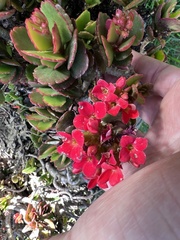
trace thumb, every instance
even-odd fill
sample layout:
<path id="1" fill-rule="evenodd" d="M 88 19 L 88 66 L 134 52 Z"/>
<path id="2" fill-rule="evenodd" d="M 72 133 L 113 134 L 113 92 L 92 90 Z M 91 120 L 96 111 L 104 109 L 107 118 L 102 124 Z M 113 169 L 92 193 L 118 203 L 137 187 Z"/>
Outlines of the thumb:
<path id="1" fill-rule="evenodd" d="M 179 162 L 180 152 L 166 159 L 159 161 L 144 168 L 131 176 L 105 193 L 89 207 L 89 208 L 79 219 L 71 231 L 65 234 L 50 238 L 50 240 L 92 240 L 96 239 L 101 240 L 105 240 L 109 239 L 113 240 L 117 240 L 121 239 L 126 240 L 147 240 L 151 239 L 166 240 L 178 240 L 180 235 L 180 190 L 180 160 Z"/>

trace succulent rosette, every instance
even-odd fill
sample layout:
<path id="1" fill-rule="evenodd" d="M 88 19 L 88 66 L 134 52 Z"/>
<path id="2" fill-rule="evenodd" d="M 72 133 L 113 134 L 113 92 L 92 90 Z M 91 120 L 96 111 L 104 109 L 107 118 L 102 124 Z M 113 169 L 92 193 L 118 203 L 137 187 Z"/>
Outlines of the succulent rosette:
<path id="1" fill-rule="evenodd" d="M 132 59 L 131 47 L 139 45 L 144 35 L 144 22 L 140 15 L 134 10 L 127 11 L 123 11 L 119 9 L 117 9 L 112 19 L 109 18 L 107 14 L 103 13 L 99 13 L 99 16 L 97 20 L 97 32 L 98 42 L 103 45 L 104 51 L 105 56 L 106 54 L 107 62 L 107 66 L 109 67 L 112 65 L 123 66 L 128 65 Z"/>
<path id="2" fill-rule="evenodd" d="M 158 32 L 158 34 L 165 34 L 175 32 L 179 32 L 180 30 L 180 20 L 177 18 L 180 18 L 180 10 L 178 9 L 175 10 L 176 4 L 177 6 L 177 1 L 175 0 L 169 0 L 167 1 L 163 1 L 158 7 L 155 14 L 155 27 Z"/>
<path id="3" fill-rule="evenodd" d="M 42 2 L 40 9 L 35 9 L 30 18 L 25 20 L 25 27 L 16 27 L 12 30 L 10 35 L 16 49 L 23 58 L 27 61 L 35 65 L 42 65 L 35 70 L 37 82 L 42 72 L 49 71 L 47 68 L 51 69 L 56 70 L 55 75 L 57 75 L 56 78 L 52 78 L 48 84 L 54 85 L 52 84 L 60 83 L 68 79 L 70 75 L 70 69 L 71 71 L 71 76 L 77 78 L 83 74 L 87 70 L 88 64 L 88 56 L 87 58 L 85 47 L 82 41 L 78 41 L 77 36 L 77 30 L 74 28 L 71 20 L 64 10 L 60 5 L 56 5 L 48 0 Z M 80 51 L 82 55 L 81 58 L 84 64 L 78 65 L 75 63 L 75 59 L 77 60 Z M 40 83 L 46 85 L 47 83 L 44 78 L 41 78 Z M 62 76 L 57 73 L 60 72 Z"/>

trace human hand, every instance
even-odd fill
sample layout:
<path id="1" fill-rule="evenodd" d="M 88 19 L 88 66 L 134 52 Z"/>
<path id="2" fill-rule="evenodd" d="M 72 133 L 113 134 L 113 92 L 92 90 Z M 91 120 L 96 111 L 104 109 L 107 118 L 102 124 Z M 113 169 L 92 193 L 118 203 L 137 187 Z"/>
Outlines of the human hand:
<path id="1" fill-rule="evenodd" d="M 146 99 L 146 103 L 140 109 L 140 115 L 144 121 L 145 121 L 150 125 L 150 129 L 146 136 L 149 141 L 149 146 L 146 153 L 147 155 L 147 164 L 162 158 L 162 157 L 170 155 L 180 150 L 180 104 L 179 106 L 180 98 L 180 69 L 170 65 L 161 62 L 149 57 L 143 56 L 137 52 L 133 52 L 133 64 L 136 72 L 144 74 L 143 82 L 153 83 L 153 94 Z"/>
<path id="2" fill-rule="evenodd" d="M 153 95 L 148 98 L 145 105 L 140 108 L 140 116 L 150 125 L 150 129 L 146 136 L 149 141 L 149 146 L 147 150 L 147 162 L 150 166 L 145 167 L 112 188 L 105 193 L 94 203 L 90 207 L 77 222 L 71 231 L 65 234 L 51 238 L 51 240 L 134 240 L 176 240 L 180 239 L 180 193 L 179 189 L 180 177 L 180 153 L 177 152 L 180 150 L 180 122 L 178 118 L 180 115 L 180 109 L 179 105 L 180 97 L 180 69 L 141 55 L 135 52 L 133 63 L 136 72 L 144 74 L 143 81 L 152 83 L 154 87 L 153 90 Z M 161 160 L 156 163 L 151 162 Z"/>

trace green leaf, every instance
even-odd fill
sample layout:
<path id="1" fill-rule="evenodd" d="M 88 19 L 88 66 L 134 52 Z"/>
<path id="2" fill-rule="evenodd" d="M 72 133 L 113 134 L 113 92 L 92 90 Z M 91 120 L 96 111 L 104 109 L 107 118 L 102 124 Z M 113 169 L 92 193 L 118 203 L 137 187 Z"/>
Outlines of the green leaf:
<path id="1" fill-rule="evenodd" d="M 178 10 L 174 12 L 172 13 L 171 13 L 169 17 L 172 18 L 179 18 L 180 16 L 180 10 Z"/>
<path id="2" fill-rule="evenodd" d="M 63 45 L 70 41 L 71 37 L 72 37 L 73 27 L 71 20 L 67 14 L 65 12 L 63 8 L 59 5 L 56 8 L 55 6 L 52 2 L 48 1 L 45 1 L 41 3 L 41 8 L 40 8 L 42 12 L 46 17 L 48 22 L 49 28 L 51 32 L 55 22 L 57 26 L 62 44 Z"/>
<path id="3" fill-rule="evenodd" d="M 133 22 L 133 26 L 129 34 L 129 37 L 136 36 L 136 38 L 133 44 L 133 46 L 138 46 L 141 42 L 143 38 L 144 34 L 144 22 L 141 16 L 134 10 L 130 10 L 132 13 L 133 11 L 134 18 Z"/>
<path id="4" fill-rule="evenodd" d="M 52 153 L 56 151 L 57 147 L 55 146 L 50 145 L 52 144 L 43 144 L 39 149 L 39 153 L 38 160 L 41 160 L 46 158 L 52 155 Z"/>
<path id="5" fill-rule="evenodd" d="M 71 160 L 64 155 L 61 156 L 57 159 L 59 160 L 54 161 L 54 163 L 55 167 L 59 170 L 61 170 L 68 166 L 70 164 Z"/>
<path id="6" fill-rule="evenodd" d="M 33 114 L 26 115 L 26 119 L 30 120 L 41 121 L 45 122 L 50 119 L 49 118 L 49 117 L 37 114 L 38 113 L 31 113 Z"/>
<path id="7" fill-rule="evenodd" d="M 127 40 L 120 45 L 118 49 L 120 52 L 123 52 L 128 50 L 133 44 L 135 42 L 136 36 L 133 36 Z"/>
<path id="8" fill-rule="evenodd" d="M 62 96 L 43 96 L 43 100 L 48 106 L 53 107 L 59 107 L 63 106 L 66 102 L 66 98 Z"/>
<path id="9" fill-rule="evenodd" d="M 43 87 L 41 88 L 37 88 L 36 91 L 42 95 L 45 96 L 55 96 L 60 95 L 58 94 L 60 93 L 55 90 L 49 87 Z"/>
<path id="10" fill-rule="evenodd" d="M 13 66 L 8 66 L 10 65 L 0 63 L 0 75 L 3 74 L 10 74 L 11 72 L 14 68 Z"/>
<path id="11" fill-rule="evenodd" d="M 78 46 L 77 51 L 74 62 L 71 68 L 71 73 L 72 77 L 76 78 L 80 78 L 86 71 L 88 68 L 89 64 L 89 60 L 84 43 L 82 42 L 84 41 L 79 40 L 78 42 Z"/>
<path id="12" fill-rule="evenodd" d="M 29 64 L 28 65 L 26 68 L 26 76 L 28 80 L 28 81 L 32 81 L 33 83 L 34 79 L 33 75 L 34 69 L 37 67 L 35 65 Z"/>
<path id="13" fill-rule="evenodd" d="M 14 80 L 15 76 L 16 76 L 16 72 L 17 72 L 15 67 L 12 67 L 12 69 L 10 73 L 4 74 L 0 74 L 0 82 L 4 84 L 7 84 L 13 80 Z"/>
<path id="14" fill-rule="evenodd" d="M 128 86 L 130 86 L 137 83 L 137 81 L 138 83 L 140 79 L 141 80 L 143 76 L 142 74 L 135 74 L 133 75 L 127 79 L 126 84 Z"/>
<path id="15" fill-rule="evenodd" d="M 165 30 L 173 32 L 180 32 L 180 20 L 176 19 L 168 18 L 162 18 L 164 19 L 160 19 L 159 24 L 160 29 L 164 30 L 165 32 Z"/>
<path id="16" fill-rule="evenodd" d="M 81 31 L 78 33 L 78 37 L 86 40 L 93 40 L 94 39 L 94 35 L 86 31 Z"/>
<path id="17" fill-rule="evenodd" d="M 47 67 L 45 66 L 38 66 L 34 71 L 34 76 L 37 80 L 37 81 L 43 85 L 52 85 L 57 83 L 61 83 L 67 80 L 68 79 L 70 74 L 68 70 L 62 68 L 62 69 L 55 70 Z"/>
<path id="18" fill-rule="evenodd" d="M 113 21 L 112 21 L 110 25 L 110 28 L 108 29 L 107 40 L 109 43 L 116 43 L 117 39 L 118 41 L 119 36 L 116 31 L 116 27 Z"/>
<path id="19" fill-rule="evenodd" d="M 27 61 L 35 65 L 40 65 L 40 60 L 36 58 L 28 56 L 22 53 L 22 50 L 36 50 L 34 46 L 30 40 L 25 27 L 14 27 L 13 30 L 10 31 L 10 36 L 12 41 L 14 45 L 14 46 L 20 55 Z"/>
<path id="20" fill-rule="evenodd" d="M 60 54 L 56 53 L 58 54 L 55 54 L 51 51 L 24 51 L 24 50 L 21 52 L 29 56 L 37 58 L 48 61 L 57 62 L 62 65 L 66 60 L 66 58 L 65 58 Z"/>
<path id="21" fill-rule="evenodd" d="M 70 45 L 69 43 L 67 50 L 68 48 L 68 54 L 69 56 L 67 65 L 67 69 L 70 70 L 70 69 L 72 66 L 72 65 L 74 62 L 77 51 L 77 29 L 75 29 L 73 35 L 72 40 L 71 38 Z"/>
<path id="22" fill-rule="evenodd" d="M 40 107 L 45 107 L 46 105 L 43 100 L 43 96 L 35 90 L 33 90 L 33 92 L 29 94 L 29 98 L 32 104 L 33 104 Z"/>
<path id="23" fill-rule="evenodd" d="M 90 12 L 88 10 L 84 10 L 86 11 L 83 11 L 75 21 L 77 29 L 78 29 L 78 33 L 80 31 L 83 31 L 86 26 L 91 19 L 90 18 Z"/>
<path id="24" fill-rule="evenodd" d="M 25 23 L 28 35 L 30 39 L 34 46 L 37 50 L 44 51 L 52 49 L 52 38 L 50 34 L 43 34 L 43 33 L 39 31 L 39 26 L 35 25 L 31 19 L 30 18 L 25 20 Z"/>
<path id="25" fill-rule="evenodd" d="M 115 59 L 118 61 L 123 61 L 124 60 L 131 55 L 132 51 L 132 50 L 130 47 L 129 49 L 123 52 L 117 52 L 115 56 Z"/>
<path id="26" fill-rule="evenodd" d="M 28 167 L 22 170 L 22 173 L 25 174 L 30 174 L 36 171 L 37 168 L 32 166 L 31 166 L 29 167 Z"/>
<path id="27" fill-rule="evenodd" d="M 95 34 L 96 26 L 96 21 L 89 21 L 84 29 L 86 31 L 94 35 Z"/>
<path id="28" fill-rule="evenodd" d="M 106 37 L 107 35 L 107 30 L 105 26 L 106 26 L 106 22 L 108 18 L 109 19 L 108 15 L 104 13 L 100 12 L 98 16 L 97 23 L 96 22 L 97 27 L 96 32 L 98 39 L 98 40 L 101 44 L 102 42 L 101 36 L 102 36 Z"/>
<path id="29" fill-rule="evenodd" d="M 113 61 L 114 55 L 112 46 L 109 44 L 104 36 L 101 36 L 103 45 L 105 50 L 105 52 L 108 62 L 108 67 L 111 66 L 111 65 Z"/>
<path id="30" fill-rule="evenodd" d="M 0 10 L 1 10 L 5 7 L 6 1 L 7 0 L 1 0 L 0 3 Z"/>
<path id="31" fill-rule="evenodd" d="M 57 120 L 57 117 L 51 114 L 46 108 L 33 107 L 29 109 L 32 111 L 32 110 L 35 111 L 37 113 L 39 113 L 37 114 L 45 117 L 49 119 L 53 119 Z"/>
<path id="32" fill-rule="evenodd" d="M 58 152 L 54 152 L 53 154 L 52 152 L 51 158 L 51 162 L 57 161 L 60 157 L 60 154 Z"/>
<path id="33" fill-rule="evenodd" d="M 57 121 L 54 120 L 50 120 L 52 119 L 42 122 L 44 121 L 39 121 L 39 120 L 37 121 L 33 120 L 29 120 L 27 119 L 30 125 L 36 129 L 37 130 L 41 132 L 45 132 L 50 129 L 51 129 L 55 122 Z"/>
<path id="34" fill-rule="evenodd" d="M 73 120 L 75 116 L 74 112 L 70 111 L 66 111 L 59 119 L 55 127 L 56 129 L 56 131 L 65 131 L 67 127 L 71 126 L 72 124 L 73 126 Z"/>
<path id="35" fill-rule="evenodd" d="M 160 61 L 165 61 L 166 57 L 166 56 L 163 50 L 158 50 L 154 55 L 156 56 L 154 57 Z"/>
<path id="36" fill-rule="evenodd" d="M 89 7 L 93 7 L 101 3 L 101 1 L 99 0 L 85 0 L 85 1 L 88 6 Z"/>
<path id="37" fill-rule="evenodd" d="M 123 9 L 128 10 L 132 8 L 136 7 L 141 3 L 145 1 L 143 0 L 134 0 L 132 1 Z"/>
<path id="38" fill-rule="evenodd" d="M 162 10 L 161 17 L 164 18 L 168 18 L 170 14 L 170 13 L 175 7 L 177 3 L 177 1 L 175 0 L 169 0 L 171 1 L 166 1 L 166 2 L 163 7 Z"/>
<path id="39" fill-rule="evenodd" d="M 31 136 L 30 134 L 31 141 L 32 141 L 35 148 L 39 148 L 41 146 L 42 142 L 42 134 L 41 134 L 34 129 L 32 127 L 31 132 Z"/>

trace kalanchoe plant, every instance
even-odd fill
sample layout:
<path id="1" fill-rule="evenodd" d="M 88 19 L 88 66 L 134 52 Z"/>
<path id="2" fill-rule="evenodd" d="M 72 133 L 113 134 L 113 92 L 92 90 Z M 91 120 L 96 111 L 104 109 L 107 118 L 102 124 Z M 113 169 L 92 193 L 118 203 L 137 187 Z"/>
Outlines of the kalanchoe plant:
<path id="1" fill-rule="evenodd" d="M 88 101 L 79 102 L 78 114 L 74 118 L 73 123 L 75 128 L 71 134 L 63 131 L 57 132 L 58 136 L 62 139 L 62 143 L 58 146 L 57 150 L 62 156 L 65 155 L 73 160 L 73 172 L 78 173 L 82 172 L 89 181 L 88 188 L 94 188 L 96 185 L 104 189 L 115 185 L 123 179 L 123 163 L 127 162 L 131 162 L 135 167 L 139 167 L 140 165 L 145 163 L 146 156 L 144 152 L 148 144 L 147 139 L 137 136 L 136 120 L 139 116 L 139 113 L 134 102 L 138 101 L 138 95 L 142 100 L 141 85 L 138 83 L 142 76 L 140 75 L 134 75 L 127 79 L 125 77 L 121 77 L 114 83 L 107 83 L 104 79 L 99 79 L 97 83 L 90 92 L 91 101 L 87 102 Z M 133 90 L 134 84 L 136 84 L 136 95 Z"/>
<path id="2" fill-rule="evenodd" d="M 131 57 L 131 46 L 139 44 L 144 32 L 144 26 L 143 21 L 139 15 L 133 10 L 129 12 L 124 12 L 117 10 L 112 20 L 106 14 L 100 13 L 97 21 L 91 21 L 90 12 L 86 10 L 75 20 L 70 19 L 61 6 L 55 5 L 52 1 L 47 0 L 41 3 L 40 9 L 35 9 L 30 18 L 25 20 L 25 27 L 16 27 L 11 31 L 10 35 L 15 47 L 21 56 L 27 61 L 31 63 L 27 69 L 27 76 L 29 83 L 33 88 L 32 92 L 29 95 L 30 101 L 35 106 L 29 109 L 34 113 L 25 116 L 29 123 L 37 130 L 43 132 L 54 128 L 58 131 L 64 130 L 72 125 L 74 116 L 73 105 L 76 105 L 74 101 L 78 102 L 81 97 L 85 95 L 92 81 L 106 72 L 106 67 L 113 67 L 126 66 L 130 63 Z"/>

